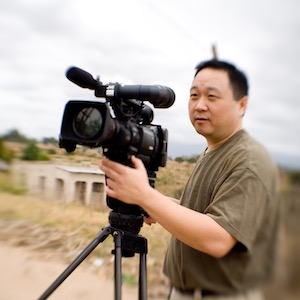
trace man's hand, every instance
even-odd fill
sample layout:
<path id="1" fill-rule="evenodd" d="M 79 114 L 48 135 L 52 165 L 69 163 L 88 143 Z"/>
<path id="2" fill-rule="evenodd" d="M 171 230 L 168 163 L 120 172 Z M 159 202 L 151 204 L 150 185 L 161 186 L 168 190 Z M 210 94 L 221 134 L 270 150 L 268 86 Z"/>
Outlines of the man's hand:
<path id="1" fill-rule="evenodd" d="M 144 217 L 144 221 L 147 225 L 151 226 L 152 224 L 156 224 L 157 223 L 156 220 L 155 221 L 152 217 L 148 216 L 149 217 L 145 216 Z"/>
<path id="2" fill-rule="evenodd" d="M 149 189 L 153 189 L 152 188 L 149 183 L 147 172 L 142 161 L 134 156 L 131 156 L 131 160 L 133 167 L 129 167 L 119 163 L 110 160 L 105 158 L 101 161 L 100 165 L 100 169 L 106 174 L 107 178 L 106 182 L 107 186 L 106 191 L 107 195 L 111 197 L 119 200 L 124 202 L 128 204 L 133 204 L 141 206 L 142 199 Z"/>

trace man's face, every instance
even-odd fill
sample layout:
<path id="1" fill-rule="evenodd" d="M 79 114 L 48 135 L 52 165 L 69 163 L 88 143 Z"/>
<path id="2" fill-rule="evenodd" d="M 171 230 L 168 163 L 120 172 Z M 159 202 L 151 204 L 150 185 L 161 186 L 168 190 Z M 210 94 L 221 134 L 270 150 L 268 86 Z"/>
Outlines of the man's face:
<path id="1" fill-rule="evenodd" d="M 245 111 L 247 100 L 247 96 L 238 101 L 234 99 L 232 89 L 230 85 L 229 78 L 225 71 L 207 68 L 200 71 L 193 80 L 190 92 L 189 105 L 189 114 L 191 122 L 197 132 L 205 137 L 210 142 L 219 142 L 229 137 L 242 128 L 242 117 Z"/>

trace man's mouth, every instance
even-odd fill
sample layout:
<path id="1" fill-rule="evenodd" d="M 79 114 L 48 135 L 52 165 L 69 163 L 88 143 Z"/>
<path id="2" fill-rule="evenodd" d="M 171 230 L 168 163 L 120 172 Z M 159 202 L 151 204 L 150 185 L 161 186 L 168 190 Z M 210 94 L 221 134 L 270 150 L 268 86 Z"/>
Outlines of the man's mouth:
<path id="1" fill-rule="evenodd" d="M 203 122 L 203 121 L 207 121 L 209 119 L 202 117 L 196 117 L 196 119 L 195 117 L 196 121 Z"/>

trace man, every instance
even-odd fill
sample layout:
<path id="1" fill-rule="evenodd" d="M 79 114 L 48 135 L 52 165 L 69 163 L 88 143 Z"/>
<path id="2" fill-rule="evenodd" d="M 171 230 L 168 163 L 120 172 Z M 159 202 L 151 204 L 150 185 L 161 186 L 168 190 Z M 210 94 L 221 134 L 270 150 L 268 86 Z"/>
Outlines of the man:
<path id="1" fill-rule="evenodd" d="M 104 158 L 100 166 L 107 176 L 107 194 L 126 203 L 139 205 L 156 221 L 173 235 L 165 257 L 164 272 L 168 277 L 172 287 L 170 299 L 229 299 L 263 299 L 260 289 L 261 285 L 270 275 L 275 244 L 278 205 L 277 200 L 277 170 L 265 149 L 242 129 L 242 119 L 246 111 L 248 100 L 248 84 L 244 74 L 229 63 L 216 60 L 211 60 L 198 65 L 190 91 L 189 106 L 190 120 L 196 131 L 207 140 L 207 148 L 200 157 L 182 195 L 180 205 L 171 199 L 150 187 L 146 171 L 141 160 L 132 156 L 133 169 Z M 145 221 L 151 224 L 151 219 Z"/>

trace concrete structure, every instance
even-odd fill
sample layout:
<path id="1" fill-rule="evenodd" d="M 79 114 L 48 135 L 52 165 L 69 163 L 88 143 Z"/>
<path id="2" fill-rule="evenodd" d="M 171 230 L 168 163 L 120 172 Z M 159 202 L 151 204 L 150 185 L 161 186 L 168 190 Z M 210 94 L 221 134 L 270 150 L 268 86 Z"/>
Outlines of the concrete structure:
<path id="1" fill-rule="evenodd" d="M 76 202 L 86 206 L 89 206 L 98 210 L 105 211 L 109 210 L 106 204 L 105 185 L 105 177 L 104 173 L 100 171 L 98 167 L 77 166 L 59 165 L 51 163 L 23 162 L 19 162 L 14 164 L 12 169 L 16 183 L 19 186 L 27 188 L 29 193 L 42 199 L 51 199 L 61 201 L 65 203 Z"/>
<path id="2" fill-rule="evenodd" d="M 0 158 L 0 173 L 1 171 L 5 172 L 10 170 L 10 168 L 9 164 L 8 164 L 2 160 Z"/>

